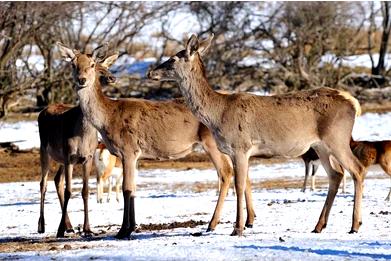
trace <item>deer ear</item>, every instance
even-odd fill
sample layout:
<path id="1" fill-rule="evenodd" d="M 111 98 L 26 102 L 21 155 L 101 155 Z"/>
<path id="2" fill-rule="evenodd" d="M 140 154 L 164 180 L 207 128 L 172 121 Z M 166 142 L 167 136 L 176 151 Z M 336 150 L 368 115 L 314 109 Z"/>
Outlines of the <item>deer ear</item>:
<path id="1" fill-rule="evenodd" d="M 214 33 L 212 33 L 208 38 L 200 43 L 199 42 L 199 46 L 198 51 L 201 56 L 202 56 L 206 53 L 209 48 L 214 37 Z"/>
<path id="2" fill-rule="evenodd" d="M 60 42 L 57 42 L 57 46 L 59 47 L 60 53 L 63 59 L 69 62 L 76 56 L 77 51 L 66 46 Z"/>
<path id="3" fill-rule="evenodd" d="M 106 68 L 109 68 L 117 59 L 119 55 L 118 51 L 117 53 L 114 54 L 104 59 L 101 63 L 102 66 Z"/>
<path id="4" fill-rule="evenodd" d="M 189 57 L 193 55 L 194 53 L 198 51 L 199 45 L 198 39 L 196 35 L 193 34 L 188 41 L 186 46 L 186 50 Z"/>

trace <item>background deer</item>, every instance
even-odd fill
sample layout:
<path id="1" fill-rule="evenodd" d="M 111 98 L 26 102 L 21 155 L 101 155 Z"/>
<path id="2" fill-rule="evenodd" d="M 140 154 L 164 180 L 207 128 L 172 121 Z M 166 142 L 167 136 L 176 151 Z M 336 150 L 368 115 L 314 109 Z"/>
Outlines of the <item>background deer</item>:
<path id="1" fill-rule="evenodd" d="M 88 181 L 91 169 L 92 157 L 97 144 L 97 132 L 93 126 L 89 123 L 83 115 L 80 106 L 74 107 L 70 105 L 57 104 L 49 106 L 39 113 L 38 120 L 39 132 L 41 144 L 40 149 L 41 177 L 40 188 L 41 195 L 40 208 L 40 215 L 38 223 L 38 233 L 45 233 L 44 204 L 47 187 L 47 179 L 50 167 L 50 158 L 61 164 L 54 179 L 57 192 L 62 210 L 62 218 L 57 233 L 57 237 L 63 237 L 65 232 L 72 232 L 73 230 L 67 212 L 67 206 L 72 190 L 72 173 L 74 164 L 83 164 L 83 181 L 82 196 L 84 204 L 84 219 L 83 232 L 87 235 L 91 233 L 88 215 Z M 104 84 L 111 83 L 116 79 L 104 68 L 98 65 L 96 69 L 100 80 Z M 64 167 L 65 169 L 65 198 L 64 195 Z"/>
<path id="2" fill-rule="evenodd" d="M 115 182 L 116 196 L 117 203 L 119 200 L 120 185 L 122 181 L 123 171 L 122 165 L 119 159 L 108 151 L 104 143 L 99 143 L 95 152 L 94 157 L 94 162 L 96 167 L 97 187 L 97 202 L 102 204 L 103 200 L 103 195 L 104 185 L 108 185 L 107 203 L 108 201 L 109 203 L 112 189 L 112 183 Z"/>
<path id="3" fill-rule="evenodd" d="M 318 156 L 315 151 L 311 147 L 306 153 L 301 156 L 304 162 L 305 166 L 305 176 L 302 189 L 301 191 L 305 193 L 308 177 L 312 169 L 311 180 L 311 191 L 315 190 L 315 174 L 318 169 L 320 164 L 321 164 Z M 346 193 L 346 177 L 344 174 L 342 182 L 342 193 Z"/>
<path id="4" fill-rule="evenodd" d="M 153 70 L 149 72 L 149 78 L 162 81 L 166 80 L 177 81 L 181 92 L 185 98 L 186 103 L 194 115 L 212 131 L 220 151 L 230 156 L 233 162 L 235 182 L 235 188 L 237 195 L 237 213 L 235 227 L 232 235 L 242 235 L 244 227 L 243 210 L 243 195 L 248 178 L 248 162 L 251 155 L 296 157 L 301 155 L 311 147 L 315 149 L 329 177 L 329 189 L 325 204 L 314 232 L 321 232 L 326 225 L 332 204 L 343 176 L 343 170 L 341 165 L 351 173 L 355 184 L 355 190 L 352 227 L 350 233 L 357 232 L 361 223 L 362 183 L 365 169 L 358 159 L 352 154 L 349 143 L 356 114 L 360 114 L 360 104 L 348 93 L 328 88 L 324 88 L 272 96 L 259 96 L 243 93 L 228 95 L 220 94 L 212 89 L 208 82 L 204 65 L 201 58 L 205 54 L 211 43 L 213 35 L 204 41 L 200 41 L 193 34 L 188 41 L 185 49 L 179 52 Z"/>
<path id="5" fill-rule="evenodd" d="M 59 43 L 59 47 L 62 57 L 72 62 L 74 79 L 76 83 L 76 91 L 80 101 L 80 106 L 84 115 L 99 132 L 110 153 L 120 158 L 123 166 L 123 182 L 122 187 L 124 202 L 124 213 L 122 226 L 116 237 L 121 238 L 128 237 L 135 228 L 135 204 L 136 186 L 135 177 L 137 173 L 137 161 L 141 158 L 164 160 L 181 158 L 191 152 L 195 143 L 201 143 L 203 147 L 210 157 L 222 182 L 222 186 L 213 216 L 207 230 L 213 230 L 219 221 L 222 207 L 232 176 L 232 166 L 229 157 L 219 151 L 211 133 L 189 110 L 181 99 L 166 101 L 152 101 L 140 99 L 126 99 L 112 100 L 104 95 L 94 67 L 97 61 L 97 55 L 102 49 L 95 50 L 93 55 L 89 56 L 67 47 Z M 255 215 L 252 204 L 251 187 L 248 179 L 246 192 L 247 212 L 247 226 L 252 227 Z M 101 64 L 107 68 L 117 59 L 118 53 L 102 59 Z M 107 49 L 102 50 L 105 54 Z"/>
<path id="6" fill-rule="evenodd" d="M 372 165 L 379 164 L 382 169 L 383 169 L 385 173 L 391 177 L 391 141 L 387 140 L 379 141 L 355 141 L 351 138 L 350 145 L 354 155 L 359 159 L 366 169 Z M 310 162 L 317 159 L 316 158 L 317 155 L 310 154 L 312 155 L 307 155 L 306 159 Z M 385 200 L 390 202 L 391 192 L 391 186 L 390 190 Z M 303 185 L 303 189 L 305 188 L 306 184 L 306 178 Z M 313 183 L 315 183 L 315 179 L 313 177 Z"/>

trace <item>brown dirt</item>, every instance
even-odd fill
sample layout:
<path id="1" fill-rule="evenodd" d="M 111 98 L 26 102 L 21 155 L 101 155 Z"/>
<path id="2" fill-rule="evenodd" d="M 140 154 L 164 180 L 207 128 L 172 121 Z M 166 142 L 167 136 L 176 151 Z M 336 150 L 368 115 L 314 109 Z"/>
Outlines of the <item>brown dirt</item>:
<path id="1" fill-rule="evenodd" d="M 94 241 L 111 240 L 119 229 L 121 225 L 110 225 L 108 226 L 98 226 L 95 228 L 97 233 L 90 237 L 83 236 L 79 231 L 73 234 L 69 234 L 64 238 L 57 238 L 53 236 L 41 238 L 30 238 L 26 237 L 10 238 L 4 238 L 0 239 L 0 253 L 10 253 L 30 251 L 57 251 L 81 249 L 87 249 L 92 247 L 88 245 L 88 242 Z M 191 220 L 186 221 L 156 224 L 142 224 L 138 226 L 135 232 L 137 233 L 146 232 L 150 232 L 166 230 L 172 230 L 178 228 L 195 228 L 195 227 L 207 224 L 208 222 L 200 220 L 199 221 Z M 203 233 L 195 233 L 190 236 L 201 236 Z M 160 235 L 153 233 L 152 237 L 157 237 Z"/>

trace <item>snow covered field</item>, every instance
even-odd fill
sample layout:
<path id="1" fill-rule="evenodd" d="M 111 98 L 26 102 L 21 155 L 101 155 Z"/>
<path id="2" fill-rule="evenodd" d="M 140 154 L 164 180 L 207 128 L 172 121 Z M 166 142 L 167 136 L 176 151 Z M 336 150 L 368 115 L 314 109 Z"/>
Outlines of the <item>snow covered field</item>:
<path id="1" fill-rule="evenodd" d="M 390 181 L 379 169 L 373 169 L 366 179 L 363 204 L 363 225 L 358 234 L 347 234 L 350 228 L 353 203 L 353 183 L 349 180 L 346 194 L 339 194 L 332 209 L 328 226 L 321 234 L 310 233 L 316 223 L 326 196 L 327 189 L 324 185 L 318 191 L 303 193 L 296 189 L 254 189 L 254 204 L 257 215 L 253 228 L 245 230 L 245 236 L 241 238 L 230 236 L 235 218 L 235 198 L 231 193 L 227 198 L 220 224 L 213 233 L 205 233 L 207 224 L 191 228 L 181 228 L 134 233 L 130 240 L 117 240 L 113 237 L 118 230 L 122 220 L 122 202 L 113 201 L 109 203 L 97 204 L 94 192 L 90 197 L 90 220 L 93 231 L 99 234 L 103 229 L 105 233 L 89 240 L 77 236 L 62 240 L 54 240 L 61 214 L 53 182 L 49 181 L 46 204 L 46 233 L 41 235 L 36 232 L 39 213 L 39 182 L 0 184 L 0 245 L 13 241 L 35 244 L 50 237 L 57 245 L 49 244 L 38 251 L 19 251 L 15 253 L 0 253 L 0 259 L 68 259 L 179 260 L 257 260 L 261 259 L 274 260 L 372 260 L 391 259 L 391 244 L 390 209 L 391 203 L 383 201 L 389 189 Z M 155 170 L 151 171 L 140 171 L 138 181 L 140 187 L 136 201 L 136 215 L 138 224 L 184 222 L 191 220 L 208 222 L 211 217 L 217 197 L 214 189 L 198 192 L 187 188 L 196 184 L 200 186 L 215 181 L 216 177 L 214 170 L 192 170 L 184 171 Z M 292 179 L 301 180 L 303 175 L 302 162 L 290 160 L 288 164 L 277 164 L 252 167 L 250 173 L 254 184 L 269 180 L 288 176 Z M 77 192 L 71 200 L 69 207 L 70 218 L 74 226 L 83 226 L 82 200 L 79 192 L 81 180 L 74 181 Z M 95 180 L 90 180 L 91 187 L 95 188 Z"/>
<path id="2" fill-rule="evenodd" d="M 358 234 L 349 234 L 353 204 L 353 184 L 348 177 L 347 194 L 338 194 L 332 208 L 328 225 L 320 235 L 311 233 L 317 221 L 326 197 L 327 185 L 320 186 L 317 191 L 303 193 L 298 189 L 279 187 L 266 190 L 262 185 L 267 181 L 289 180 L 301 182 L 304 175 L 304 164 L 297 160 L 291 160 L 285 163 L 251 166 L 250 177 L 254 185 L 253 194 L 254 205 L 257 216 L 253 228 L 245 230 L 245 236 L 240 238 L 228 236 L 232 232 L 236 205 L 235 197 L 230 193 L 224 206 L 221 222 L 214 232 L 206 233 L 207 223 L 211 217 L 216 203 L 216 174 L 214 170 L 156 170 L 140 171 L 137 179 L 138 187 L 136 202 L 136 222 L 141 225 L 196 221 L 201 221 L 202 225 L 191 228 L 187 227 L 159 230 L 145 230 L 132 234 L 130 240 L 116 240 L 114 237 L 122 221 L 122 200 L 118 204 L 112 195 L 112 203 L 96 204 L 95 180 L 91 178 L 90 215 L 91 228 L 97 234 L 91 238 L 85 238 L 75 235 L 58 241 L 55 236 L 61 215 L 60 207 L 51 174 L 49 182 L 45 208 L 46 218 L 46 234 L 37 234 L 40 195 L 38 182 L 12 183 L 0 184 L 0 250 L 6 245 L 12 245 L 13 253 L 4 252 L 0 254 L 0 259 L 10 259 L 47 260 L 56 259 L 175 260 L 382 260 L 391 259 L 391 202 L 384 201 L 390 186 L 390 179 L 378 168 L 371 168 L 365 183 L 363 206 L 363 224 Z M 366 114 L 357 120 L 353 134 L 355 139 L 391 139 L 391 132 L 389 125 L 391 113 L 385 114 Z M 25 139 L 27 144 L 24 148 L 40 146 L 35 123 L 19 123 L 17 124 L 0 124 L 0 141 Z M 82 227 L 83 217 L 83 206 L 80 192 L 81 180 L 74 180 L 74 193 L 69 205 L 69 215 L 74 227 Z M 325 179 L 325 173 L 318 173 L 319 179 Z M 30 133 L 35 136 L 26 136 Z"/>

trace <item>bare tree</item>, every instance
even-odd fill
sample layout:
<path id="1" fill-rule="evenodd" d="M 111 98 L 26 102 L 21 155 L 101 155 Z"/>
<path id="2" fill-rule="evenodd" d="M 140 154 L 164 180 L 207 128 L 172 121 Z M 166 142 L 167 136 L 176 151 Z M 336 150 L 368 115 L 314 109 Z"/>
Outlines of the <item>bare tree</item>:
<path id="1" fill-rule="evenodd" d="M 391 31 L 391 16 L 390 18 L 391 12 L 391 5 L 390 3 L 386 1 L 382 1 L 381 4 L 381 12 L 383 20 L 382 21 L 382 33 L 380 45 L 379 56 L 378 62 L 376 66 L 372 65 L 372 74 L 375 75 L 384 75 L 385 73 L 385 55 L 387 54 L 389 39 Z M 373 8 L 372 10 L 372 15 L 373 13 Z M 373 60 L 372 56 L 371 59 Z"/>

